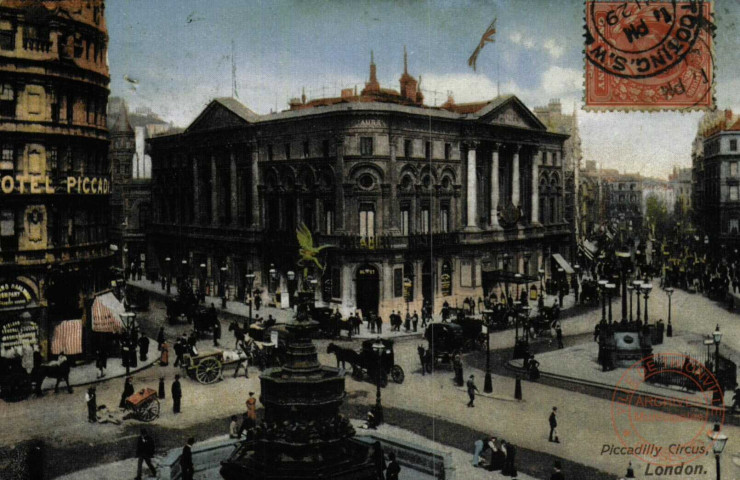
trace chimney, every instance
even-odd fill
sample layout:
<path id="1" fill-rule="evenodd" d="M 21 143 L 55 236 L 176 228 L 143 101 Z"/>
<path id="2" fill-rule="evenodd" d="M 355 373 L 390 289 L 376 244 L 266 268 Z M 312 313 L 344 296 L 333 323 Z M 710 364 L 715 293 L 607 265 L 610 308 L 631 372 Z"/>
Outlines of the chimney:
<path id="1" fill-rule="evenodd" d="M 351 88 L 345 88 L 341 90 L 341 98 L 344 99 L 350 98 L 353 97 L 353 89 Z"/>

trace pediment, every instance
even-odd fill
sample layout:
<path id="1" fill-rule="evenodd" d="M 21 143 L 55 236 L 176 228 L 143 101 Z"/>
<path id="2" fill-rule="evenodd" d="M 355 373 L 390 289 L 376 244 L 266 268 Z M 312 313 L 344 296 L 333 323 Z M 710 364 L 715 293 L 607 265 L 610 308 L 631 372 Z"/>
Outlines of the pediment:
<path id="1" fill-rule="evenodd" d="M 480 116 L 481 121 L 494 125 L 501 125 L 538 130 L 546 130 L 546 126 L 520 101 L 513 96 L 505 102 L 499 105 L 491 106 L 490 110 L 486 112 L 482 112 Z"/>
<path id="2" fill-rule="evenodd" d="M 218 102 L 213 101 L 206 108 L 191 124 L 186 130 L 186 132 L 217 130 L 248 125 L 249 123 L 235 113 Z"/>

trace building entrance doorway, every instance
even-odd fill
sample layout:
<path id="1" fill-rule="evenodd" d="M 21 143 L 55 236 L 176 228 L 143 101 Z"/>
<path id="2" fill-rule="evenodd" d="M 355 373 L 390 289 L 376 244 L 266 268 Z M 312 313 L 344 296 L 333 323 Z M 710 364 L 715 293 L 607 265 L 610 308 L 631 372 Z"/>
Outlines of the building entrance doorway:
<path id="1" fill-rule="evenodd" d="M 376 267 L 369 265 L 364 265 L 358 268 L 356 276 L 356 304 L 364 316 L 371 312 L 377 313 L 379 304 L 379 273 Z"/>

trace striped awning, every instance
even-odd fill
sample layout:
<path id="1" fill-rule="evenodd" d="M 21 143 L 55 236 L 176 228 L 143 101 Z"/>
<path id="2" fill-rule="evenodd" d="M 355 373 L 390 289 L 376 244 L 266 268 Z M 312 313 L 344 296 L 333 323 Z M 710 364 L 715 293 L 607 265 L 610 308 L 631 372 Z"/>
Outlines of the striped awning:
<path id="1" fill-rule="evenodd" d="M 63 352 L 66 355 L 74 355 L 82 353 L 82 323 L 80 319 L 74 320 L 66 320 L 61 322 L 54 327 L 51 345 L 51 352 L 56 355 Z"/>
<path id="2" fill-rule="evenodd" d="M 123 306 L 118 300 L 113 293 L 108 292 L 95 298 L 92 307 L 92 330 L 96 332 L 107 333 L 122 333 L 124 329 L 120 317 L 121 314 L 126 312 Z"/>
<path id="3" fill-rule="evenodd" d="M 567 274 L 571 274 L 575 273 L 575 272 L 568 262 L 561 255 L 557 253 L 552 253 L 552 257 L 556 262 Z"/>

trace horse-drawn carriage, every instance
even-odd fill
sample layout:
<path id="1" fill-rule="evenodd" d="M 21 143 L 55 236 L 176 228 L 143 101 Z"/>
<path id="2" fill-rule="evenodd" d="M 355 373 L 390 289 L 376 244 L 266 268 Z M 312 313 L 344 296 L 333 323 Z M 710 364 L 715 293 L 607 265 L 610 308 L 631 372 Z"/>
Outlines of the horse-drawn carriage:
<path id="1" fill-rule="evenodd" d="M 135 418 L 144 422 L 150 422 L 159 417 L 160 409 L 160 405 L 156 390 L 149 388 L 145 388 L 128 397 L 125 404 L 127 409 L 132 411 Z"/>
<path id="2" fill-rule="evenodd" d="M 439 364 L 446 364 L 451 365 L 455 355 L 464 349 L 465 341 L 465 337 L 463 327 L 456 323 L 432 323 L 427 328 L 424 335 L 428 343 L 428 347 L 425 358 L 425 365 L 426 371 L 431 373 Z"/>
<path id="3" fill-rule="evenodd" d="M 42 385 L 47 376 L 56 380 L 54 392 L 57 393 L 61 382 L 65 382 L 68 393 L 74 393 L 69 381 L 69 377 L 71 366 L 70 361 L 66 358 L 61 361 L 42 363 L 40 356 L 36 355 L 34 359 L 34 364 L 30 372 L 23 365 L 20 358 L 0 358 L 0 397 L 8 401 L 18 401 L 28 398 L 33 392 L 38 396 L 42 396 Z"/>
<path id="4" fill-rule="evenodd" d="M 245 351 L 228 350 L 224 351 L 217 351 L 193 356 L 186 354 L 183 358 L 182 368 L 190 378 L 197 381 L 202 384 L 211 384 L 223 379 L 223 370 L 227 367 L 233 366 L 236 370 L 247 360 L 247 355 Z"/>
<path id="5" fill-rule="evenodd" d="M 491 330 L 501 330 L 510 327 L 514 322 L 514 314 L 503 304 L 499 303 L 492 306 L 491 309 L 482 311 L 483 321 Z"/>
<path id="6" fill-rule="evenodd" d="M 341 362 L 343 369 L 349 362 L 352 368 L 352 377 L 360 381 L 366 376 L 372 380 L 379 381 L 382 388 L 387 385 L 389 376 L 396 383 L 403 383 L 405 376 L 403 369 L 394 362 L 394 344 L 392 340 L 382 339 L 383 351 L 380 355 L 374 350 L 374 344 L 379 341 L 371 339 L 363 341 L 360 352 L 338 346 L 330 342 L 326 353 L 335 354 L 338 368 Z"/>
<path id="7" fill-rule="evenodd" d="M 322 335 L 329 338 L 335 338 L 341 336 L 341 331 L 346 331 L 349 338 L 353 337 L 352 336 L 353 327 L 351 319 L 343 319 L 340 314 L 327 307 L 315 307 L 309 309 L 309 317 L 313 320 L 319 323 L 319 330 Z M 358 317 L 357 321 L 361 322 Z"/>
<path id="8" fill-rule="evenodd" d="M 599 300 L 599 296 L 598 285 L 596 281 L 592 280 L 584 279 L 582 283 L 580 295 L 580 300 L 582 304 L 593 305 L 598 304 Z"/>
<path id="9" fill-rule="evenodd" d="M 126 285 L 125 290 L 125 296 L 128 306 L 131 311 L 149 311 L 149 294 L 145 290 L 132 285 Z"/>
<path id="10" fill-rule="evenodd" d="M 486 344 L 486 336 L 488 329 L 484 319 L 474 317 L 466 316 L 464 317 L 459 317 L 453 321 L 453 324 L 458 324 L 462 329 L 463 339 L 463 350 L 467 351 L 480 350 L 485 348 Z"/>

